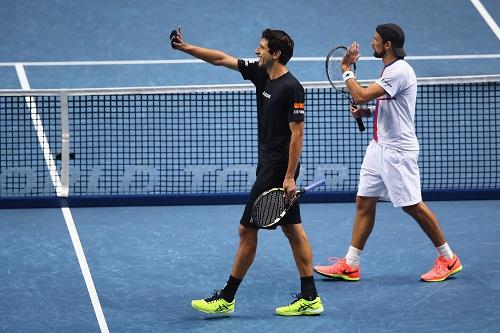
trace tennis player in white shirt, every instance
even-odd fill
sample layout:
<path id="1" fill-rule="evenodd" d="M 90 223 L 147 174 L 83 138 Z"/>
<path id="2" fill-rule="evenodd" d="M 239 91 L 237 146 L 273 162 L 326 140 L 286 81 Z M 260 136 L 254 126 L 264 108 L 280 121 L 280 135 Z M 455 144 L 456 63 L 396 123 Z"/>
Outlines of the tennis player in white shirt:
<path id="1" fill-rule="evenodd" d="M 351 108 L 352 117 L 374 117 L 374 136 L 367 148 L 360 172 L 360 178 L 356 200 L 356 212 L 352 235 L 351 244 L 345 257 L 341 259 L 336 258 L 330 259 L 331 265 L 314 267 L 314 272 L 327 277 L 357 282 L 360 278 L 360 257 L 375 222 L 376 205 L 379 199 L 390 200 L 395 207 L 400 207 L 408 214 L 415 219 L 437 249 L 438 257 L 430 270 L 421 276 L 422 281 L 433 282 L 443 281 L 462 270 L 462 264 L 456 255 L 452 252 L 436 217 L 422 200 L 421 193 L 420 174 L 418 165 L 419 145 L 415 130 L 415 109 L 417 89 L 417 82 L 414 70 L 404 59 L 406 54 L 403 48 L 405 38 L 403 30 L 394 23 L 377 25 L 371 44 L 375 57 L 381 59 L 384 65 L 381 77 L 366 88 L 360 86 L 351 70 L 351 66 L 359 57 L 359 45 L 353 42 L 342 62 L 343 79 L 357 105 L 361 105 L 376 100 L 375 106 L 367 108 Z"/>

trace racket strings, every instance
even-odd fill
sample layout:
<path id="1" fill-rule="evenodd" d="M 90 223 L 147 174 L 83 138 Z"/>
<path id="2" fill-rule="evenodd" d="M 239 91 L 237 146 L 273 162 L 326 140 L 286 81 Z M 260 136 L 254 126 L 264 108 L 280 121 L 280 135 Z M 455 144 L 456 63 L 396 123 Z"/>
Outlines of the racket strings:
<path id="1" fill-rule="evenodd" d="M 345 54 L 346 54 L 346 50 L 342 48 L 336 48 L 329 56 L 328 58 L 327 67 L 328 74 L 331 81 L 343 81 L 343 79 L 341 67 L 342 60 Z"/>
<path id="2" fill-rule="evenodd" d="M 350 97 L 349 92 L 343 83 L 343 74 L 341 66 L 342 65 L 342 61 L 347 52 L 347 48 L 343 47 L 338 47 L 333 50 L 330 53 L 327 57 L 326 65 L 327 75 L 330 82 L 335 89 L 344 94 L 348 98 L 350 103 L 354 105 L 354 103 Z M 353 71 L 355 72 L 357 67 L 353 63 Z"/>
<path id="3" fill-rule="evenodd" d="M 255 203 L 252 212 L 252 221 L 255 225 L 263 227 L 271 225 L 280 215 L 287 207 L 285 203 L 284 192 L 281 190 L 274 190 L 276 191 L 271 191 L 260 197 Z"/>
<path id="4" fill-rule="evenodd" d="M 326 59 L 326 71 L 328 79 L 335 90 L 344 95 L 347 99 L 350 105 L 355 108 L 357 107 L 356 104 L 346 86 L 343 84 L 342 61 L 347 52 L 347 48 L 343 46 L 338 46 L 329 53 Z M 361 118 L 356 118 L 356 122 L 358 126 L 358 129 L 362 132 L 366 129 Z M 352 70 L 356 73 L 356 63 L 352 63 Z"/>

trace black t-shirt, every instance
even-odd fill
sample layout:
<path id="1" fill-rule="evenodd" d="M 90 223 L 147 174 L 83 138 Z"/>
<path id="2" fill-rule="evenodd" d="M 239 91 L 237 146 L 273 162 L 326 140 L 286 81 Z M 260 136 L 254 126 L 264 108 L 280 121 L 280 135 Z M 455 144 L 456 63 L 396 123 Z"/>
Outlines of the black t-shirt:
<path id="1" fill-rule="evenodd" d="M 296 78 L 289 72 L 276 79 L 271 80 L 266 70 L 259 67 L 257 62 L 250 62 L 239 59 L 238 66 L 243 78 L 250 81 L 256 86 L 256 90 L 258 121 L 258 128 L 259 164 L 263 165 L 275 164 L 286 165 L 288 162 L 289 148 L 291 133 L 289 126 L 290 122 L 304 122 L 304 88 Z"/>

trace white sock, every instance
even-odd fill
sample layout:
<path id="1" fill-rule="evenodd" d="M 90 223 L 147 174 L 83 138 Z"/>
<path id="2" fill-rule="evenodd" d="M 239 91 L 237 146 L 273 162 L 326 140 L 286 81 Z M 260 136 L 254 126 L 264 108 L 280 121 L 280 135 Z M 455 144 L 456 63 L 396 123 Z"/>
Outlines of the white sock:
<path id="1" fill-rule="evenodd" d="M 447 242 L 442 245 L 436 248 L 438 252 L 439 256 L 442 256 L 447 259 L 453 259 L 454 256 Z"/>
<path id="2" fill-rule="evenodd" d="M 348 251 L 345 257 L 346 259 L 346 263 L 350 266 L 355 267 L 359 266 L 360 260 L 360 256 L 362 252 L 362 250 L 360 250 L 352 246 L 350 246 Z"/>

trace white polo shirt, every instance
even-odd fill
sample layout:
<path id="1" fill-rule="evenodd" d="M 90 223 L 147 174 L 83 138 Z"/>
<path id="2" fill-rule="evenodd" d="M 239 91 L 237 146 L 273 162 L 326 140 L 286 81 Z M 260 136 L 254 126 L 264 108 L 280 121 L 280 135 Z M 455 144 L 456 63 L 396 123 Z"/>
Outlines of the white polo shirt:
<path id="1" fill-rule="evenodd" d="M 417 89 L 417 82 L 415 73 L 412 67 L 403 59 L 400 59 L 384 67 L 381 77 L 374 82 L 381 86 L 386 91 L 385 95 L 377 99 L 374 115 L 374 140 L 383 146 L 397 150 L 410 151 L 419 150 L 419 144 L 415 130 L 415 112 Z"/>

